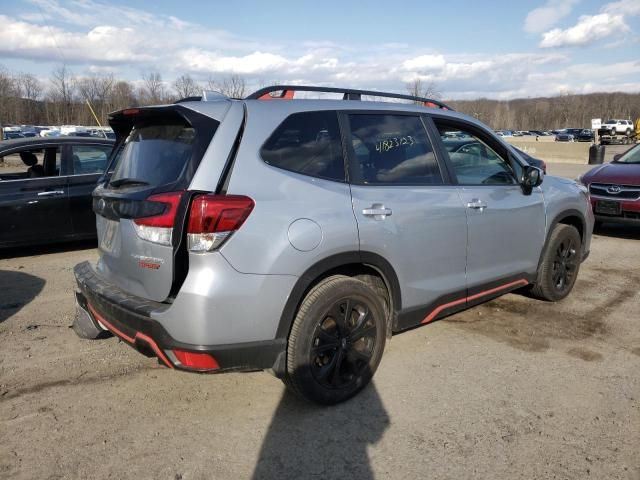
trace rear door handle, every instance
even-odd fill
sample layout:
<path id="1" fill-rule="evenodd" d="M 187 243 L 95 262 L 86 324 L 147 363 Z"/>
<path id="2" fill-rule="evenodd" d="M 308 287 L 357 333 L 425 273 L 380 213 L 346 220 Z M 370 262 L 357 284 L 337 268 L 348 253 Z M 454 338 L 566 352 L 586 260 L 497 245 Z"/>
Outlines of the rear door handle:
<path id="1" fill-rule="evenodd" d="M 37 193 L 37 196 L 40 197 L 46 197 L 53 196 L 64 195 L 65 193 L 64 191 L 60 190 L 54 190 L 52 191 L 46 191 Z"/>
<path id="2" fill-rule="evenodd" d="M 487 208 L 487 204 L 478 199 L 474 199 L 470 202 L 466 204 L 467 208 L 474 209 L 476 209 L 482 211 L 486 208 Z"/>
<path id="3" fill-rule="evenodd" d="M 362 214 L 366 216 L 371 216 L 377 219 L 383 219 L 392 214 L 392 209 L 388 208 L 381 204 L 374 204 L 370 207 L 362 210 Z"/>

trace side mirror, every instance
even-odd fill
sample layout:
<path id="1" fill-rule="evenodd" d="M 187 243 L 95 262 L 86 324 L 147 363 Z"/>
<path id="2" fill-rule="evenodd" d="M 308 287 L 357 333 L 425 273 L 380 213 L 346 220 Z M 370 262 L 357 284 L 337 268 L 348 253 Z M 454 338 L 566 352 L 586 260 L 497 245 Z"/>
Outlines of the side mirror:
<path id="1" fill-rule="evenodd" d="M 622 154 L 615 154 L 613 157 L 613 161 L 615 162 L 619 160 L 621 158 Z"/>
<path id="2" fill-rule="evenodd" d="M 530 166 L 525 167 L 521 184 L 523 189 L 523 192 L 527 195 L 531 194 L 532 190 L 541 184 L 543 180 L 543 174 L 542 170 L 536 167 Z"/>

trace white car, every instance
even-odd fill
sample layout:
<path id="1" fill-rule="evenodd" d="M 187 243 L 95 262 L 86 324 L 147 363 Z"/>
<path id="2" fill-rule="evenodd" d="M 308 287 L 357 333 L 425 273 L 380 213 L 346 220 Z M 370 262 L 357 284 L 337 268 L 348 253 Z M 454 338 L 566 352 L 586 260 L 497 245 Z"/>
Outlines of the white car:
<path id="1" fill-rule="evenodd" d="M 605 122 L 602 125 L 600 130 L 608 130 L 610 135 L 622 134 L 629 135 L 633 132 L 634 128 L 633 124 L 630 120 L 610 119 Z"/>

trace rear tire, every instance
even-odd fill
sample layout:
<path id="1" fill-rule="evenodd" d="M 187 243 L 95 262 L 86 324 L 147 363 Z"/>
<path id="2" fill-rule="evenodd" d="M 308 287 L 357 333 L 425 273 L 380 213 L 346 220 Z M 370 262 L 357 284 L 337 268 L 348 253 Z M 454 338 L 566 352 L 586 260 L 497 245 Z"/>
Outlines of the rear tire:
<path id="1" fill-rule="evenodd" d="M 552 231 L 538 270 L 536 283 L 531 291 L 533 295 L 541 299 L 555 302 L 563 299 L 570 293 L 575 283 L 581 263 L 581 238 L 577 229 L 570 225 L 558 224 Z"/>
<path id="2" fill-rule="evenodd" d="M 386 338 L 386 312 L 382 301 L 377 293 L 363 281 L 348 276 L 332 276 L 322 281 L 310 290 L 303 301 L 295 318 L 289 338 L 287 352 L 287 369 L 284 382 L 294 393 L 307 400 L 321 404 L 330 405 L 345 401 L 360 392 L 371 380 L 381 360 Z"/>

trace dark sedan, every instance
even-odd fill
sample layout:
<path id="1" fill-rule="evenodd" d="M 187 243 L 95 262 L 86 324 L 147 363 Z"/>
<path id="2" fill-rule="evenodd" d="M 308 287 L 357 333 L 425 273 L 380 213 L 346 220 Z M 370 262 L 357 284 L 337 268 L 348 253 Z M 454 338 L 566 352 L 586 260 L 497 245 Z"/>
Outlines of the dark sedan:
<path id="1" fill-rule="evenodd" d="M 626 223 L 640 225 L 640 145 L 636 145 L 625 153 L 615 157 L 613 162 L 598 166 L 581 176 L 578 181 L 588 187 L 596 221 L 600 223 L 605 222 Z"/>
<path id="2" fill-rule="evenodd" d="M 57 137 L 53 138 L 25 138 L 0 142 L 0 230 L 0 247 L 27 245 L 91 238 L 96 236 L 95 216 L 92 210 L 91 193 L 99 177 L 103 173 L 114 144 L 112 140 L 92 138 Z"/>

